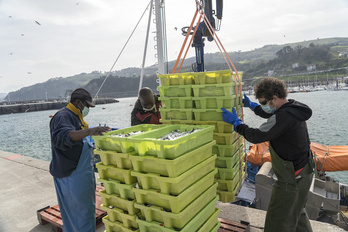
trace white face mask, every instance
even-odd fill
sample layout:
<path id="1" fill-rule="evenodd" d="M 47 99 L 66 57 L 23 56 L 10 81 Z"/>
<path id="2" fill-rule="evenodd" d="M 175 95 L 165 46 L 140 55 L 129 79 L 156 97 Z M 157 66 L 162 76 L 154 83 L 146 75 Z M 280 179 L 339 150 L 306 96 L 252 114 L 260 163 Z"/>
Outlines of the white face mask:
<path id="1" fill-rule="evenodd" d="M 269 114 L 273 114 L 276 110 L 276 107 L 272 108 L 267 104 L 265 105 L 261 105 L 262 110 L 267 113 Z"/>
<path id="2" fill-rule="evenodd" d="M 151 108 L 147 109 L 149 108 L 145 108 L 143 107 L 144 112 L 145 111 L 151 111 L 155 109 L 155 103 Z"/>
<path id="3" fill-rule="evenodd" d="M 83 109 L 81 111 L 82 116 L 85 117 L 87 116 L 89 112 L 89 108 L 85 106 L 83 106 Z"/>
<path id="4" fill-rule="evenodd" d="M 87 116 L 89 112 L 89 108 L 85 106 L 82 111 L 82 116 L 85 117 Z"/>

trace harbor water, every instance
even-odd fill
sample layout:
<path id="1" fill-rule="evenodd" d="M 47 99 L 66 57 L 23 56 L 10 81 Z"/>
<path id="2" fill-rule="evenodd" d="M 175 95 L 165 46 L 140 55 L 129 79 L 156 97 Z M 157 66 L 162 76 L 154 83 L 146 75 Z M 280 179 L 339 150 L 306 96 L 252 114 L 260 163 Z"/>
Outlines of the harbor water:
<path id="1" fill-rule="evenodd" d="M 348 145 L 348 109 L 347 105 L 348 99 L 348 91 L 315 91 L 317 92 L 293 93 L 289 94 L 288 98 L 300 101 L 306 104 L 313 110 L 313 115 L 307 122 L 311 141 L 325 145 Z M 50 110 L 48 111 L 30 112 L 5 115 L 0 115 L 0 125 L 1 130 L 0 137 L 0 150 L 6 151 L 47 161 L 51 160 L 49 125 L 50 115 L 54 115 L 57 110 Z M 90 126 L 102 125 L 106 125 L 117 128 L 130 127 L 130 115 L 137 97 L 131 98 L 120 98 L 118 103 L 99 105 L 91 109 L 89 114 L 86 119 Z M 256 116 L 248 108 L 244 108 L 244 121 L 251 127 L 258 127 L 265 120 Z M 327 174 L 342 183 L 348 184 L 348 170 L 341 172 L 328 172 Z M 252 101 L 256 100 L 253 96 L 249 96 Z"/>

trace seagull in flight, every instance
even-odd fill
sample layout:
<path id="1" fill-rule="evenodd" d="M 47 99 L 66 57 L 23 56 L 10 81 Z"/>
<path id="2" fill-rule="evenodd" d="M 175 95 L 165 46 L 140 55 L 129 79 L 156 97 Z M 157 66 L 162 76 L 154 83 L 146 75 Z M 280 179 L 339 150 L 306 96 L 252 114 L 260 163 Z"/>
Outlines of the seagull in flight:
<path id="1" fill-rule="evenodd" d="M 38 21 L 35 21 L 36 24 L 41 25 Z"/>

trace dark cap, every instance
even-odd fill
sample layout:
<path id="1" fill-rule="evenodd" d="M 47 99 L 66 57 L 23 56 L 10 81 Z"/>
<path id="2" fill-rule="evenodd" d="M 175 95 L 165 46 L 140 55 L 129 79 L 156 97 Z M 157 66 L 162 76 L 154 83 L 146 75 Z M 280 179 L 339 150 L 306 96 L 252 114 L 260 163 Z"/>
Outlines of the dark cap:
<path id="1" fill-rule="evenodd" d="M 91 95 L 86 89 L 82 88 L 77 88 L 72 92 L 70 102 L 74 102 L 75 100 L 79 99 L 87 103 L 89 107 L 95 107 L 95 103 L 94 105 Z"/>

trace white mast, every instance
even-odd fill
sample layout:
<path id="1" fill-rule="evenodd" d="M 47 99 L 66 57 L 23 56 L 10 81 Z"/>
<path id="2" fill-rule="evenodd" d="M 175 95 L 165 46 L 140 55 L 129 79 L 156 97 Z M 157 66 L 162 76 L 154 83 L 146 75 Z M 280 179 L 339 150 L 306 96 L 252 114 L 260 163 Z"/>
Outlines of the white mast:
<path id="1" fill-rule="evenodd" d="M 149 33 L 151 21 L 151 17 L 153 8 L 153 1 L 155 2 L 155 8 L 154 6 L 155 11 L 156 33 L 157 50 L 158 68 L 158 74 L 163 74 L 167 73 L 167 60 L 166 37 L 165 14 L 165 5 L 164 0 L 151 0 L 150 9 L 148 22 L 146 38 L 144 51 L 143 58 L 142 68 L 141 73 L 139 85 L 139 90 L 142 88 L 144 72 L 145 63 L 147 50 Z"/>

